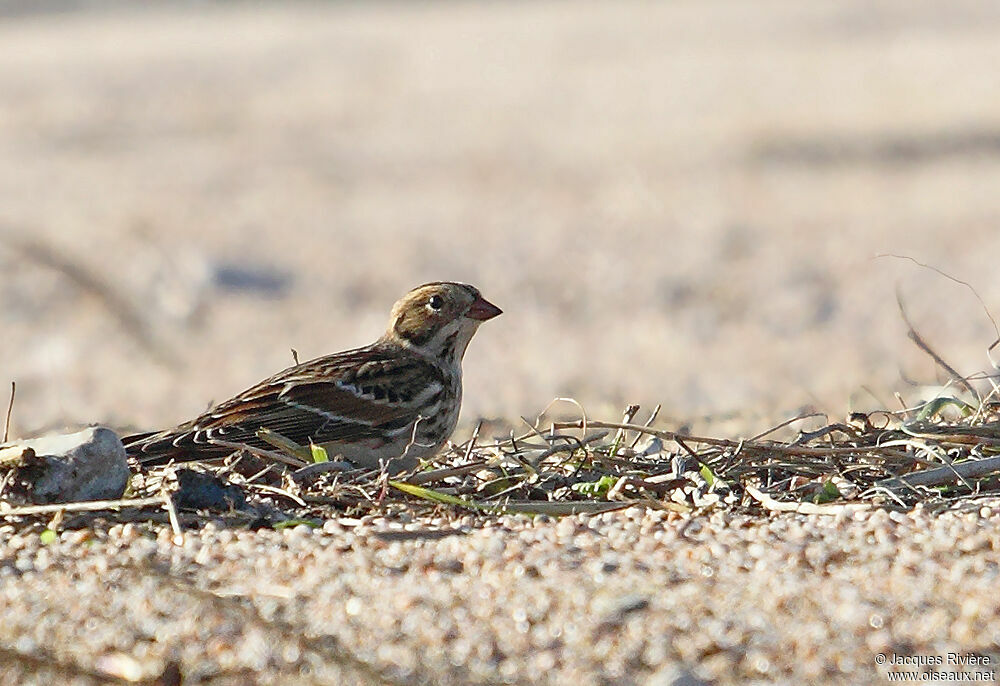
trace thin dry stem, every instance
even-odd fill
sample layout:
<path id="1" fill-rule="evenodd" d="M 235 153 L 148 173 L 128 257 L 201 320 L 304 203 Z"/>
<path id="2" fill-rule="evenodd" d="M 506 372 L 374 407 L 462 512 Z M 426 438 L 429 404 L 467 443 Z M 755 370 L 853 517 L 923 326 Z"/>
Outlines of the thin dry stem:
<path id="1" fill-rule="evenodd" d="M 3 438 L 2 442 L 5 443 L 9 440 L 9 431 L 16 390 L 16 382 L 12 381 L 11 384 L 11 392 L 4 425 Z"/>

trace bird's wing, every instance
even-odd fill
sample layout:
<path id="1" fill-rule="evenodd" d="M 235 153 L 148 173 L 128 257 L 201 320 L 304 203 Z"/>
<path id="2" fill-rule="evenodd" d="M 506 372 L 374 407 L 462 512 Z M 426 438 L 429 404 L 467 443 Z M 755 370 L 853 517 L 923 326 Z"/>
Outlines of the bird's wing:
<path id="1" fill-rule="evenodd" d="M 216 439 L 268 448 L 257 436 L 258 429 L 266 427 L 300 444 L 357 441 L 378 437 L 411 424 L 421 413 L 421 408 L 433 404 L 446 387 L 441 369 L 423 358 L 373 346 L 313 360 L 285 370 L 210 410 L 196 419 L 167 432 L 144 437 L 140 445 L 133 444 L 143 461 L 154 460 L 166 450 L 176 455 L 178 449 L 196 449 Z"/>

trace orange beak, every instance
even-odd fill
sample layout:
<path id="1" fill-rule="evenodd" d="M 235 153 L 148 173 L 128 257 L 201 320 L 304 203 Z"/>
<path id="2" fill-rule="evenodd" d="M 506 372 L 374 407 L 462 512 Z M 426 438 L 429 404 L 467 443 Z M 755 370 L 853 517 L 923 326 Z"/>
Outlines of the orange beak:
<path id="1" fill-rule="evenodd" d="M 502 310 L 480 296 L 470 307 L 464 316 L 480 321 L 485 321 L 502 314 Z"/>

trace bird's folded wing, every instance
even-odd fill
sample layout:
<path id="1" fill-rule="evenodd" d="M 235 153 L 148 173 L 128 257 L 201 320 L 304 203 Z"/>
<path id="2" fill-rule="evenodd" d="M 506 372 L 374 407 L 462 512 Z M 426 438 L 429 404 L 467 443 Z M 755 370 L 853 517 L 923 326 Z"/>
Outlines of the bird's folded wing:
<path id="1" fill-rule="evenodd" d="M 439 369 L 420 359 L 392 359 L 373 357 L 361 363 L 345 364 L 343 359 L 324 358 L 287 370 L 208 412 L 187 426 L 195 442 L 204 442 L 212 438 L 259 443 L 254 439 L 260 427 L 266 427 L 300 444 L 359 440 L 376 437 L 410 424 L 421 414 L 421 408 L 436 401 L 444 386 Z"/>
<path id="2" fill-rule="evenodd" d="M 195 447 L 204 452 L 215 439 L 269 448 L 256 434 L 264 426 L 300 444 L 361 441 L 369 439 L 390 440 L 426 412 L 432 410 L 442 398 L 446 384 L 441 369 L 427 360 L 372 346 L 317 359 L 286 369 L 187 423 L 167 431 L 127 438 L 127 449 L 149 463 L 182 456 Z"/>

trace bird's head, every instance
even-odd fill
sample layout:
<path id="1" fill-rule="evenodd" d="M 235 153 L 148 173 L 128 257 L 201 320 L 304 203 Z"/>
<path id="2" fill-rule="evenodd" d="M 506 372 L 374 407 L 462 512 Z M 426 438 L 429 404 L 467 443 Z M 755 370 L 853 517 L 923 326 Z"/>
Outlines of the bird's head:
<path id="1" fill-rule="evenodd" d="M 470 285 L 452 282 L 436 282 L 422 285 L 409 292 L 394 305 L 388 328 L 383 339 L 397 342 L 432 356 L 456 363 L 461 361 L 470 340 L 481 323 L 502 313 L 500 309 L 482 297 L 478 289 Z"/>

